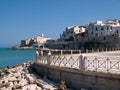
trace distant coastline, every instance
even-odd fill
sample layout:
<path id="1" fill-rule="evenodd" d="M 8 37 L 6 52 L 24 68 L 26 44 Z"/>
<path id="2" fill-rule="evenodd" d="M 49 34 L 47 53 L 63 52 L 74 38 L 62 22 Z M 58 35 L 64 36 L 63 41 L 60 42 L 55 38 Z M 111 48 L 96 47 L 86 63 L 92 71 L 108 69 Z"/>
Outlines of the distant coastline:
<path id="1" fill-rule="evenodd" d="M 11 47 L 8 49 L 15 50 L 38 50 L 39 48 L 27 47 Z"/>

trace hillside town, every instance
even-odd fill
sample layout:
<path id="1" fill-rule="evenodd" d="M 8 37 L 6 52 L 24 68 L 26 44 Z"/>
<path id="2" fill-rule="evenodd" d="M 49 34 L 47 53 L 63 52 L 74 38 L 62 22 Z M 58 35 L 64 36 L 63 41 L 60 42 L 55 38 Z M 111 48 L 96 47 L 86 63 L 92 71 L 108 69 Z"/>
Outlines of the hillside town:
<path id="1" fill-rule="evenodd" d="M 9 88 L 13 90 L 19 89 L 26 90 L 73 90 L 108 90 L 118 90 L 120 89 L 119 84 L 120 76 L 119 78 L 120 66 L 119 54 L 120 52 L 120 20 L 109 20 L 105 21 L 101 21 L 91 22 L 83 26 L 70 26 L 65 29 L 58 39 L 54 40 L 52 38 L 48 38 L 43 35 L 35 37 L 30 39 L 22 40 L 21 41 L 20 45 L 14 47 L 17 49 L 38 49 L 40 50 L 36 50 L 35 59 L 33 62 L 26 63 L 22 65 L 18 65 L 13 67 L 7 67 L 7 69 L 5 69 L 1 70 L 1 75 L 5 76 L 7 76 L 2 78 L 0 87 L 1 89 L 5 89 Z M 20 72 L 20 73 L 15 74 L 19 68 Z M 60 49 L 58 50 L 55 49 Z M 100 52 L 98 51 L 101 50 Z M 21 82 L 26 82 L 24 83 Z M 69 89 L 66 88 L 71 88 Z"/>
<path id="2" fill-rule="evenodd" d="M 28 47 L 37 48 L 42 48 L 59 49 L 88 49 L 105 48 L 119 48 L 120 46 L 120 20 L 118 20 L 114 19 L 116 20 L 111 20 L 101 21 L 91 22 L 85 25 L 77 26 L 72 26 L 66 27 L 66 28 L 63 32 L 58 39 L 54 40 L 52 38 L 48 38 L 43 35 L 43 34 L 34 38 L 23 40 L 21 40 L 21 44 L 16 48 L 24 47 L 24 48 Z"/>

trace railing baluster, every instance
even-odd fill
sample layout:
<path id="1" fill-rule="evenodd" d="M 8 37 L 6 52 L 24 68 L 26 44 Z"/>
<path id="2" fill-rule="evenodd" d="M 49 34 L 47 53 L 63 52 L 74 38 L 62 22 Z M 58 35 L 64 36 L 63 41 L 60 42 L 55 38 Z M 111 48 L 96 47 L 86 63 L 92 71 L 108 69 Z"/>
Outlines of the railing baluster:
<path id="1" fill-rule="evenodd" d="M 95 71 L 98 71 L 96 70 L 100 67 L 98 67 L 99 63 L 98 61 L 99 61 L 96 56 L 94 63 L 95 61 L 94 65 L 95 63 Z"/>
<path id="2" fill-rule="evenodd" d="M 107 60 L 107 69 L 106 67 L 107 71 L 108 73 L 110 69 L 109 65 L 111 65 L 109 58 L 107 56 L 106 62 Z"/>

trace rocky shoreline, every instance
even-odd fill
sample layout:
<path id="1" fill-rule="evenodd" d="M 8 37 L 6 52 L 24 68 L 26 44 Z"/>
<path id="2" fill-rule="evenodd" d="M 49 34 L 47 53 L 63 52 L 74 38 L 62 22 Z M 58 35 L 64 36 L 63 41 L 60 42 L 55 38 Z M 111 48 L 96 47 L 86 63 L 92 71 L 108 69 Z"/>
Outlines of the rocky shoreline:
<path id="1" fill-rule="evenodd" d="M 25 63 L 23 64 L 10 67 L 7 67 L 3 69 L 0 69 L 0 90 L 61 90 L 63 89 L 58 89 L 59 86 L 60 85 L 53 82 L 48 80 L 49 79 L 43 78 L 42 78 L 35 73 L 32 69 L 32 66 L 33 62 L 27 62 L 29 63 Z"/>

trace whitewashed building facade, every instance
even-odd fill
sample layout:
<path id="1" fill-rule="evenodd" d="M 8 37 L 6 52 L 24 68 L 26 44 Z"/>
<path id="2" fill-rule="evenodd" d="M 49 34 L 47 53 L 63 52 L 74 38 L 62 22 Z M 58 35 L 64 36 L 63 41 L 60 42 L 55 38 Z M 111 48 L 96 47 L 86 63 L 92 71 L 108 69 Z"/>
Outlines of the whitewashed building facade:
<path id="1" fill-rule="evenodd" d="M 85 27 L 83 26 L 69 26 L 71 27 L 66 27 L 66 30 L 62 33 L 64 34 L 60 35 L 60 39 L 63 41 L 72 41 L 70 40 L 74 41 L 76 33 L 77 34 L 79 34 L 85 32 Z"/>
<path id="2" fill-rule="evenodd" d="M 120 34 L 120 22 L 119 24 L 118 20 L 110 20 L 103 22 L 104 21 L 100 21 L 89 23 L 87 27 L 86 28 L 86 38 L 87 36 L 90 40 L 91 39 L 95 37 L 99 37 L 111 35 L 118 34 Z"/>
<path id="3" fill-rule="evenodd" d="M 66 30 L 60 35 L 60 39 L 57 41 L 59 41 L 58 43 L 60 46 L 60 42 L 62 46 L 66 48 L 77 49 L 77 48 L 79 49 L 83 47 L 88 48 L 97 47 L 95 48 L 101 47 L 110 48 L 115 47 L 119 47 L 120 43 L 120 20 L 109 20 L 105 21 L 100 21 L 92 22 L 84 26 L 72 26 L 66 27 Z M 114 44 L 111 44 L 112 41 L 114 41 Z"/>
<path id="4" fill-rule="evenodd" d="M 44 45 L 47 41 L 47 40 L 51 40 L 51 38 L 48 38 L 46 37 L 42 34 L 41 36 L 37 36 L 37 37 L 31 39 L 21 40 L 21 45 L 22 47 L 26 46 L 39 47 Z"/>

